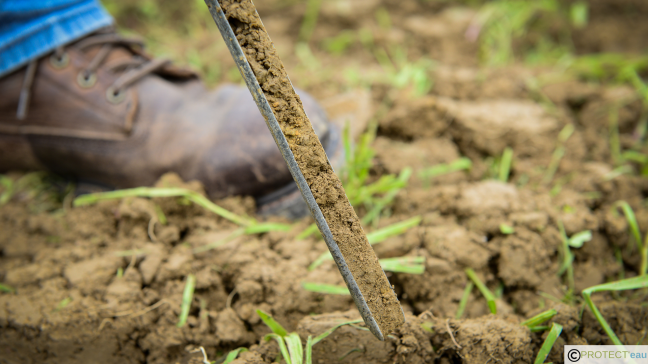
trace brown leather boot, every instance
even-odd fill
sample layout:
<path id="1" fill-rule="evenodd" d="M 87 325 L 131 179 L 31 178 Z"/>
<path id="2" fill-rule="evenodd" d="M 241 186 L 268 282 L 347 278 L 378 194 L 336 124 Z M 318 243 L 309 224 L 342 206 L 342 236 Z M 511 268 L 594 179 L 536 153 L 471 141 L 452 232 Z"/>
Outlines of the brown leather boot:
<path id="1" fill-rule="evenodd" d="M 0 79 L 0 171 L 13 170 L 44 169 L 82 181 L 117 188 L 125 188 L 151 185 L 165 172 L 175 172 L 185 180 L 201 180 L 212 199 L 233 195 L 251 195 L 256 198 L 261 212 L 297 216 L 307 212 L 298 191 L 254 101 L 246 88 L 231 85 L 209 92 L 191 71 L 173 66 L 166 60 L 152 58 L 143 52 L 139 41 L 122 37 L 109 30 L 91 35 Z M 332 160 L 341 155 L 340 129 L 328 122 L 325 114 L 312 97 L 300 92 L 306 110 L 316 131 Z"/>

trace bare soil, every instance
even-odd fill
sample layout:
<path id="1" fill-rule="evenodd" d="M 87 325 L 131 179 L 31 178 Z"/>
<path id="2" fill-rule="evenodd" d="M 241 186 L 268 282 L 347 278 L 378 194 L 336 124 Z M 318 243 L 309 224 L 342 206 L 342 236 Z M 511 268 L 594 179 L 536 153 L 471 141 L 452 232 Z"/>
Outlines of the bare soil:
<path id="1" fill-rule="evenodd" d="M 477 46 L 463 37 L 475 10 L 434 1 L 341 1 L 322 9 L 312 44 L 345 30 L 374 26 L 376 44 L 406 44 L 412 57 L 424 54 L 438 62 L 432 71 L 435 86 L 422 98 L 378 84 L 370 90 L 378 127 L 374 176 L 400 172 L 406 165 L 414 169 L 413 177 L 391 207 L 391 215 L 381 218 L 379 227 L 421 214 L 422 224 L 374 246 L 377 257 L 420 256 L 427 258 L 423 275 L 387 273 L 406 314 L 406 323 L 380 343 L 368 331 L 345 325 L 314 347 L 314 363 L 532 363 L 546 335 L 519 325 L 523 320 L 552 307 L 559 312 L 551 321 L 564 327 L 546 362 L 562 363 L 564 344 L 612 344 L 589 310 L 583 308 L 579 291 L 590 286 L 637 274 L 640 262 L 625 219 L 612 211 L 615 201 L 626 200 L 635 210 L 640 227 L 648 226 L 648 210 L 643 202 L 648 193 L 648 180 L 634 174 L 617 175 L 610 145 L 610 110 L 618 110 L 619 144 L 625 148 L 634 144 L 642 106 L 628 86 L 613 87 L 573 80 L 542 87 L 542 91 L 555 107 L 540 104 L 525 80 L 541 71 L 517 65 L 501 69 L 484 69 L 477 66 Z M 250 348 L 236 363 L 271 363 L 279 360 L 277 344 L 261 340 L 269 331 L 254 311 L 261 308 L 290 330 L 296 330 L 304 340 L 346 320 L 359 318 L 350 296 L 317 294 L 301 288 L 301 281 L 344 284 L 332 260 L 309 272 L 307 268 L 327 247 L 317 238 L 295 239 L 312 221 L 305 219 L 292 231 L 243 236 L 212 250 L 194 255 L 191 249 L 229 236 L 237 226 L 181 199 L 128 199 L 75 208 L 67 206 L 55 213 L 40 211 L 33 196 L 25 194 L 0 207 L 0 282 L 16 288 L 16 293 L 0 293 L 0 363 L 194 363 L 203 356 L 191 351 L 202 345 L 212 361 L 240 346 Z M 648 345 L 648 310 L 645 293 L 633 291 L 626 294 L 595 294 L 593 299 L 623 343 Z M 258 1 L 259 12 L 280 53 L 290 53 L 304 10 L 302 6 Z M 557 222 L 563 222 L 568 235 L 591 229 L 593 239 L 574 251 L 575 302 L 563 302 L 567 287 L 558 273 L 562 243 Z M 498 297 L 498 314 L 490 314 L 486 301 L 475 288 L 470 295 L 463 317 L 454 318 L 468 280 L 464 269 L 471 268 Z M 454 160 L 467 155 L 473 162 L 473 168 L 424 181 L 418 173 L 425 168 Z M 492 159 L 499 157 L 507 146 L 515 152 L 508 183 L 488 178 Z M 185 276 L 196 274 L 196 289 L 187 325 L 177 328 Z M 322 99 L 346 91 L 342 79 L 315 80 L 305 88 Z M 316 53 L 323 65 L 346 65 L 365 60 L 359 44 L 340 57 Z M 255 215 L 252 198 L 234 197 L 215 202 L 236 213 Z M 582 52 L 597 50 L 597 25 L 590 26 L 591 32 L 574 40 Z M 621 6 L 604 6 L 600 0 L 592 8 L 592 20 L 602 16 L 611 23 Z M 391 30 L 378 29 L 373 19 L 380 7 L 391 12 Z M 288 73 L 297 84 L 310 73 L 287 56 Z M 547 168 L 557 147 L 565 149 L 552 181 L 545 182 Z M 183 186 L 199 191 L 202 187 L 167 176 L 158 183 L 162 186 Z M 630 51 L 646 40 L 641 34 L 625 32 Z M 572 135 L 562 144 L 557 137 L 567 124 L 575 126 Z M 149 226 L 159 207 L 169 221 Z M 512 235 L 500 232 L 502 222 L 516 229 Z M 627 20 L 619 14 L 618 29 L 625 29 Z M 642 2 L 619 1 L 639 8 Z M 377 112 L 388 98 L 386 112 Z"/>

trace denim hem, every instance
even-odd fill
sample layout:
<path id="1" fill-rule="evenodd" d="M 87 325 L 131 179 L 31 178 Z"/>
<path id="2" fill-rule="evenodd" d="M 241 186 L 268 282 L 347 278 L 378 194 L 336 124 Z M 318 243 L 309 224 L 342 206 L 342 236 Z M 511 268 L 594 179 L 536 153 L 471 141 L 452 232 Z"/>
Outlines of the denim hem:
<path id="1" fill-rule="evenodd" d="M 99 29 L 113 24 L 113 19 L 101 6 L 98 2 L 92 2 L 78 6 L 60 13 L 35 19 L 13 31 L 17 35 L 7 42 L 2 42 L 3 34 L 0 34 L 0 77 L 5 75 L 23 66 L 33 59 L 43 56 L 58 47 L 74 41 Z"/>

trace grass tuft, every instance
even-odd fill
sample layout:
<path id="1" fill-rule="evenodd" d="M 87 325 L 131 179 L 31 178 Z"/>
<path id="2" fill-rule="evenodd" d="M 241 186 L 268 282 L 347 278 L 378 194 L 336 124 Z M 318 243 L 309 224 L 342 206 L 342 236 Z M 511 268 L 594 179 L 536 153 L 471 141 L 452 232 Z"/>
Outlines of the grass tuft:
<path id="1" fill-rule="evenodd" d="M 257 313 L 263 321 L 273 332 L 263 338 L 267 341 L 273 339 L 278 343 L 282 357 L 287 364 L 312 364 L 312 347 L 330 335 L 338 328 L 345 325 L 351 325 L 362 322 L 362 320 L 355 320 L 340 323 L 314 338 L 309 334 L 305 348 L 303 348 L 300 336 L 296 332 L 289 333 L 270 315 L 258 309 Z"/>

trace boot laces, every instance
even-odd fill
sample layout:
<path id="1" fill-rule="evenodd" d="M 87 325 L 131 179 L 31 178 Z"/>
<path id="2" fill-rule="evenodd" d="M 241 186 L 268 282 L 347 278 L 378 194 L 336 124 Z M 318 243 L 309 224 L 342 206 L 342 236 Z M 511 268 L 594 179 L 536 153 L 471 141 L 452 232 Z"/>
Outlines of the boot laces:
<path id="1" fill-rule="evenodd" d="M 102 46 L 84 69 L 80 72 L 77 81 L 83 87 L 92 87 L 96 81 L 96 72 L 104 63 L 112 51 L 119 47 L 125 47 L 134 53 L 132 57 L 116 61 L 106 65 L 107 69 L 114 73 L 121 73 L 106 91 L 106 97 L 112 103 L 120 103 L 125 97 L 125 90 L 147 75 L 157 71 L 171 63 L 170 59 L 152 59 L 142 53 L 135 50 L 144 48 L 143 40 L 137 38 L 125 37 L 115 33 L 112 29 L 106 29 L 88 37 L 77 43 L 75 47 L 82 51 L 93 47 Z M 20 94 L 17 113 L 17 118 L 22 121 L 26 116 L 31 93 L 31 89 L 35 76 L 38 60 L 34 59 L 28 63 Z M 59 62 L 63 67 L 67 64 L 68 56 L 63 47 L 58 47 L 51 56 L 52 61 Z"/>

